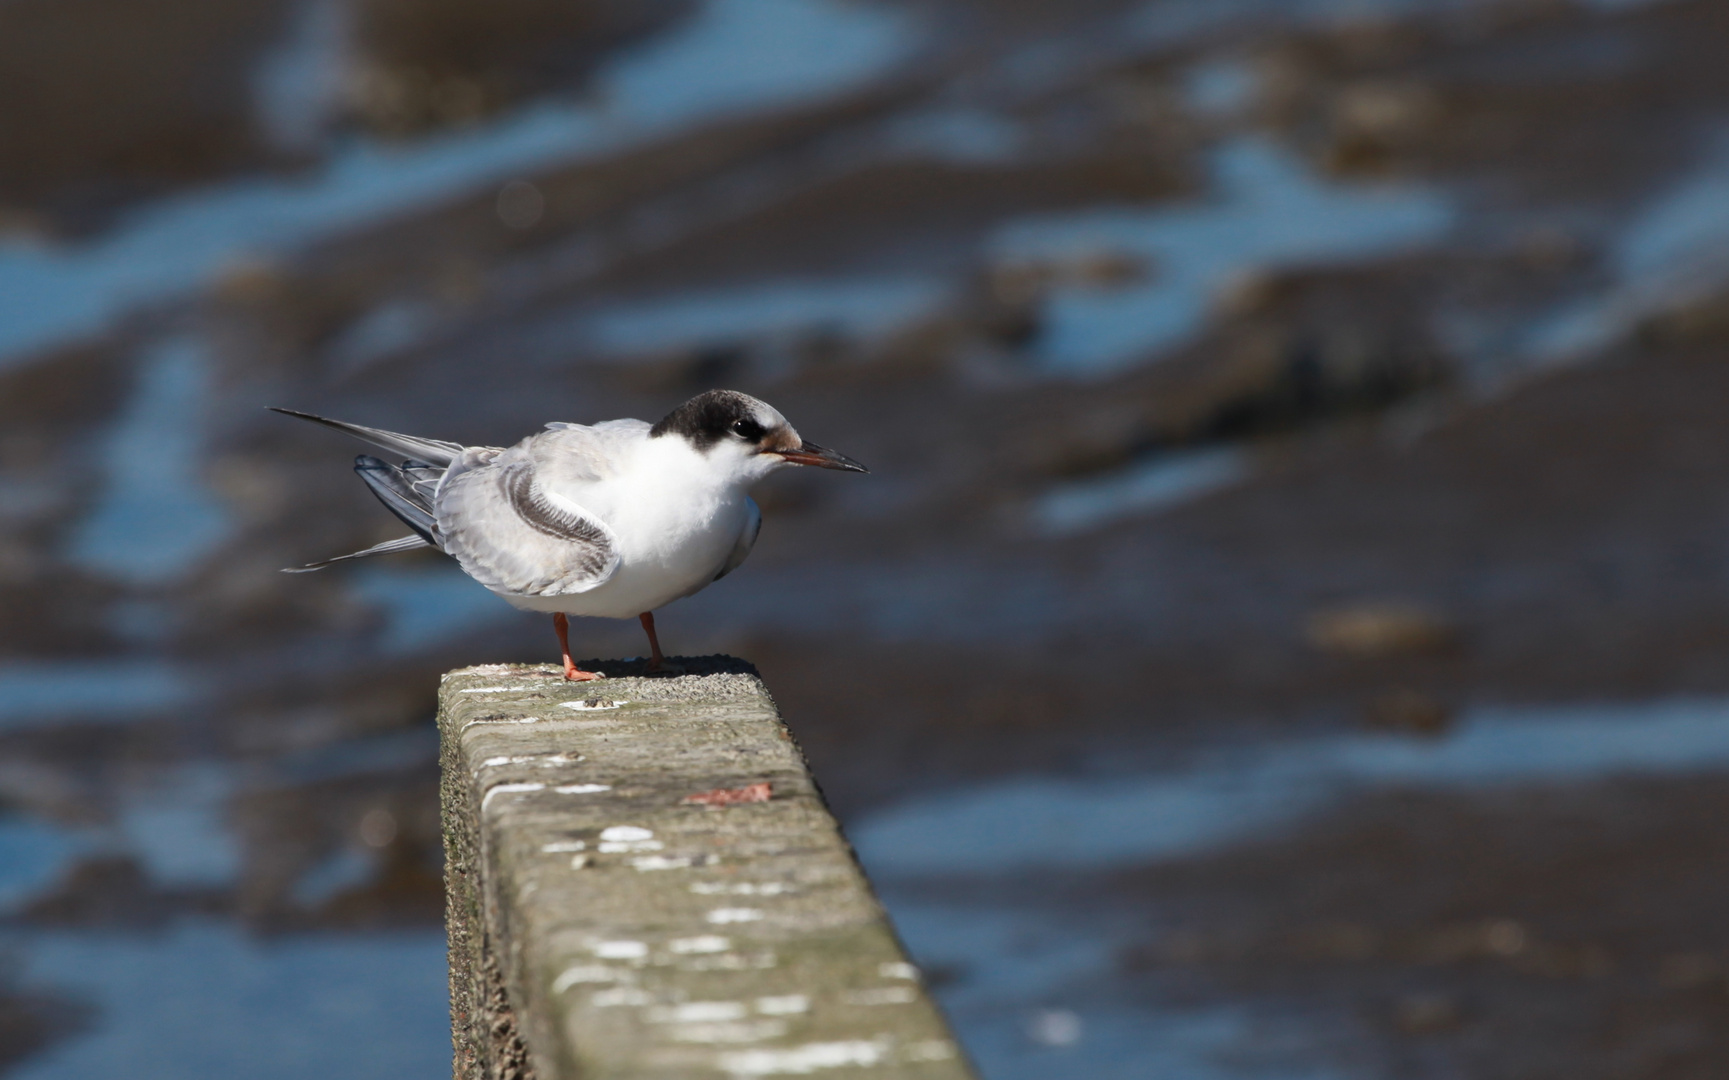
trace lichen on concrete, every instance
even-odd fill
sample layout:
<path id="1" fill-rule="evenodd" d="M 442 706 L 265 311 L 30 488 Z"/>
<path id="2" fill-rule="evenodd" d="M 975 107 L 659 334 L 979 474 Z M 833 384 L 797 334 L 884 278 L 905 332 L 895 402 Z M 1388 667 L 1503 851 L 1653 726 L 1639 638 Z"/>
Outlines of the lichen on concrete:
<path id="1" fill-rule="evenodd" d="M 552 666 L 489 665 L 445 675 L 440 700 L 455 1072 L 458 1080 L 753 1077 L 799 1075 L 960 1079 L 972 1075 L 940 1014 L 902 950 L 763 685 L 748 665 L 728 657 L 682 658 L 685 676 L 655 679 L 628 676 L 634 665 L 600 665 L 611 677 L 598 683 L 567 684 Z M 746 789 L 750 796 L 700 802 L 690 796 Z"/>

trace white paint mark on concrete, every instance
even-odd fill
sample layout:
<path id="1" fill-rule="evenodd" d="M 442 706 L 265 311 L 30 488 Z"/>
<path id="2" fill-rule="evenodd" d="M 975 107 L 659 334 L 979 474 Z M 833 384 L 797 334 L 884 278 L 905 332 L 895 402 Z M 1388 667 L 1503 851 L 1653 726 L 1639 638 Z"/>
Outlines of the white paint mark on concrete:
<path id="1" fill-rule="evenodd" d="M 650 1009 L 646 1017 L 652 1023 L 687 1023 L 738 1020 L 746 1017 L 748 1010 L 744 1003 L 733 1001 L 697 1001 Z"/>
<path id="2" fill-rule="evenodd" d="M 608 854 L 625 854 L 651 852 L 662 850 L 664 846 L 659 840 L 647 840 L 627 842 L 602 842 L 597 845 L 597 852 Z"/>
<path id="3" fill-rule="evenodd" d="M 679 1025 L 672 1030 L 673 1041 L 714 1044 L 737 1044 L 763 1041 L 783 1037 L 788 1031 L 788 1023 L 778 1020 L 760 1020 L 749 1022 L 722 1022 Z"/>
<path id="4" fill-rule="evenodd" d="M 795 886 L 782 882 L 694 882 L 689 887 L 690 892 L 700 895 L 748 895 L 771 896 L 796 892 Z"/>
<path id="5" fill-rule="evenodd" d="M 601 1008 L 627 1006 L 639 1006 L 652 1004 L 655 999 L 649 992 L 633 987 L 619 987 L 614 989 L 595 993 L 590 1000 L 592 1006 Z"/>
<path id="6" fill-rule="evenodd" d="M 593 783 L 565 785 L 555 787 L 555 791 L 562 794 L 594 794 L 607 792 L 613 790 L 612 785 Z"/>
<path id="7" fill-rule="evenodd" d="M 609 983 L 617 982 L 631 973 L 599 965 L 576 965 L 562 972 L 552 984 L 552 993 L 559 994 L 578 984 Z"/>
<path id="8" fill-rule="evenodd" d="M 694 937 L 674 939 L 669 942 L 668 948 L 675 954 L 705 954 L 722 953 L 731 949 L 731 939 L 717 935 L 700 935 Z"/>
<path id="9" fill-rule="evenodd" d="M 655 834 L 650 830 L 642 827 L 626 825 L 609 827 L 601 832 L 597 850 L 602 853 L 625 853 L 648 852 L 661 850 L 663 846 L 660 841 L 652 839 Z"/>
<path id="10" fill-rule="evenodd" d="M 596 698 L 560 703 L 561 707 L 574 710 L 585 711 L 599 711 L 619 708 L 625 702 L 613 699 Z"/>
<path id="11" fill-rule="evenodd" d="M 843 992 L 843 999 L 847 1004 L 863 1006 L 876 1006 L 914 1003 L 919 996 L 915 988 L 902 986 L 852 990 Z"/>
<path id="12" fill-rule="evenodd" d="M 637 826 L 622 825 L 605 828 L 600 834 L 600 839 L 604 841 L 637 841 L 651 839 L 654 835 L 653 831 L 646 828 Z"/>
<path id="13" fill-rule="evenodd" d="M 642 872 L 651 872 L 689 868 L 694 864 L 691 856 L 665 856 L 651 855 L 632 859 L 632 865 L 635 870 Z"/>
<path id="14" fill-rule="evenodd" d="M 786 1049 L 760 1049 L 724 1053 L 718 1056 L 717 1063 L 722 1069 L 737 1077 L 750 1077 L 793 1074 L 808 1074 L 824 1069 L 858 1066 L 868 1067 L 883 1063 L 888 1059 L 891 1043 L 885 1037 L 870 1041 L 856 1040 L 810 1043 Z"/>
<path id="15" fill-rule="evenodd" d="M 605 959 L 621 959 L 630 960 L 647 958 L 649 950 L 645 942 L 633 940 L 610 940 L 596 943 L 591 950 L 598 957 Z"/>
<path id="16" fill-rule="evenodd" d="M 938 1039 L 929 1039 L 907 1044 L 901 1048 L 898 1056 L 902 1062 L 911 1063 L 930 1061 L 948 1060 L 957 1056 L 958 1052 L 954 1044 L 948 1040 Z"/>
<path id="17" fill-rule="evenodd" d="M 514 674 L 520 670 L 519 665 L 503 664 L 483 664 L 448 672 L 441 676 L 441 682 L 453 676 L 498 676 Z"/>
<path id="18" fill-rule="evenodd" d="M 707 913 L 706 918 L 710 923 L 718 924 L 741 923 L 761 920 L 765 915 L 761 910 L 750 908 L 718 908 Z"/>
<path id="19" fill-rule="evenodd" d="M 809 998 L 802 994 L 789 994 L 791 995 L 767 996 L 757 998 L 755 1004 L 756 1011 L 764 1015 L 793 1015 L 809 1011 Z"/>
<path id="20" fill-rule="evenodd" d="M 532 765 L 538 767 L 556 767 L 579 763 L 582 759 L 582 755 L 570 756 L 562 754 L 546 755 L 495 756 L 481 761 L 479 768 L 486 768 L 504 765 Z"/>
<path id="21" fill-rule="evenodd" d="M 495 785 L 488 789 L 482 800 L 481 810 L 484 812 L 494 797 L 502 793 L 517 793 L 542 790 L 546 786 L 541 783 L 525 782 L 523 783 L 503 783 Z"/>
<path id="22" fill-rule="evenodd" d="M 917 968 L 912 964 L 900 961 L 880 963 L 878 970 L 880 977 L 910 980 L 920 980 L 920 974 Z"/>

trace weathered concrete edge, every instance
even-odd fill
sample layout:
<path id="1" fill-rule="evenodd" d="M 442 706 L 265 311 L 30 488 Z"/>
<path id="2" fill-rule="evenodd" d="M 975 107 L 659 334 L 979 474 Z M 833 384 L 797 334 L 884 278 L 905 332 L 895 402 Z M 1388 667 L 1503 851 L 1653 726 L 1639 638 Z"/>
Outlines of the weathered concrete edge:
<path id="1" fill-rule="evenodd" d="M 446 921 L 454 1080 L 528 1080 L 532 1074 L 497 960 L 487 945 L 484 886 L 480 865 L 479 819 L 473 807 L 472 787 L 463 767 L 460 741 L 446 736 L 448 714 L 441 687 L 438 723 L 440 734 L 440 808 L 445 864 Z"/>
<path id="2" fill-rule="evenodd" d="M 545 954 L 571 931 L 558 926 L 559 889 L 581 888 L 585 911 L 618 887 L 639 892 L 649 878 L 666 894 L 646 901 L 675 909 L 684 892 L 676 875 L 608 877 L 599 873 L 548 879 L 545 861 L 520 850 L 527 833 L 539 848 L 549 821 L 526 810 L 506 824 L 486 806 L 493 794 L 537 785 L 506 782 L 482 766 L 566 756 L 580 736 L 521 718 L 601 696 L 594 686 L 564 685 L 551 667 L 494 665 L 449 673 L 441 690 L 439 717 L 443 766 L 442 796 L 447 868 L 454 1073 L 458 1080 L 537 1077 L 548 1080 L 595 1076 L 728 1075 L 675 1048 L 660 1048 L 637 1064 L 628 1035 L 599 1048 L 567 1045 L 615 1027 L 622 1010 L 607 1013 L 603 1025 L 548 998 Z M 800 986 L 806 1025 L 832 1034 L 829 1042 L 806 1043 L 840 1055 L 818 1066 L 824 1075 L 906 1076 L 962 1080 L 973 1075 L 922 985 L 856 989 L 877 970 L 907 969 L 904 952 L 762 684 L 747 665 L 726 657 L 685 662 L 700 674 L 748 674 L 750 692 L 741 700 L 705 701 L 701 688 L 714 679 L 611 679 L 598 686 L 620 698 L 655 699 L 648 726 L 624 724 L 614 736 L 651 732 L 632 792 L 636 804 L 665 807 L 705 778 L 742 778 L 717 752 L 714 732 L 727 733 L 721 742 L 771 734 L 776 762 L 757 757 L 747 775 L 775 773 L 776 810 L 725 831 L 749 838 L 794 836 L 805 854 L 785 855 L 786 844 L 729 852 L 719 873 L 738 873 L 746 888 L 752 874 L 803 874 L 809 910 L 791 915 L 778 944 L 793 972 L 836 985 Z M 733 1060 L 733 1076 L 810 1071 L 812 1062 L 769 1049 L 719 1056 Z M 838 940 L 865 959 L 868 972 L 801 960 L 800 947 L 820 938 L 831 951 Z M 660 1000 L 684 1000 L 684 979 L 693 994 L 713 996 L 714 974 L 676 974 L 669 999 L 664 958 L 657 960 Z M 877 1043 L 833 1036 L 872 1011 L 869 1028 L 903 1030 L 919 1041 L 878 1053 L 889 1034 L 876 1034 Z M 562 811 L 551 821 L 573 836 L 599 819 Z M 692 840 L 719 819 L 698 810 L 685 839 Z M 514 684 L 532 700 L 515 698 L 508 687 L 475 686 L 476 681 Z M 860 1002 L 901 1006 L 887 1010 L 858 1007 Z M 476 713 L 477 693 L 485 693 L 485 713 Z"/>

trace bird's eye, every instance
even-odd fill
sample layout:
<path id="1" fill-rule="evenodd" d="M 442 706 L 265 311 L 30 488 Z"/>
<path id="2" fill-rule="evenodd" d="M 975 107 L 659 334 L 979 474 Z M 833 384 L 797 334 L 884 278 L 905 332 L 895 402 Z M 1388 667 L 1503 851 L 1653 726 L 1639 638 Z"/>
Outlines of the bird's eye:
<path id="1" fill-rule="evenodd" d="M 761 437 L 765 429 L 759 424 L 752 420 L 742 419 L 735 422 L 732 426 L 733 433 L 748 441 L 755 441 Z"/>

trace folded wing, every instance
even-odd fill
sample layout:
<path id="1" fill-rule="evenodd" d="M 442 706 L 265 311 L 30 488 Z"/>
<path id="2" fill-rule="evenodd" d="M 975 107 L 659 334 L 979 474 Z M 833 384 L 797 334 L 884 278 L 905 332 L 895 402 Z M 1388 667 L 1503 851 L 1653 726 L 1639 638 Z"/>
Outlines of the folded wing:
<path id="1" fill-rule="evenodd" d="M 435 528 L 445 551 L 460 561 L 465 571 L 493 591 L 532 596 L 555 596 L 586 592 L 607 581 L 617 569 L 620 558 L 616 541 L 607 526 L 578 503 L 551 490 L 541 481 L 534 458 L 521 447 L 506 451 L 472 449 L 464 452 L 445 476 L 435 498 Z"/>

